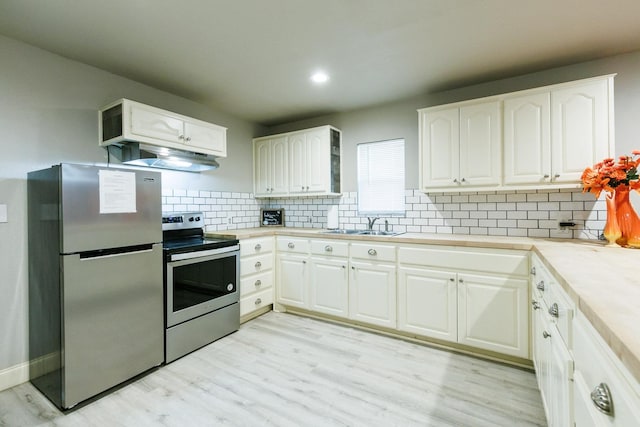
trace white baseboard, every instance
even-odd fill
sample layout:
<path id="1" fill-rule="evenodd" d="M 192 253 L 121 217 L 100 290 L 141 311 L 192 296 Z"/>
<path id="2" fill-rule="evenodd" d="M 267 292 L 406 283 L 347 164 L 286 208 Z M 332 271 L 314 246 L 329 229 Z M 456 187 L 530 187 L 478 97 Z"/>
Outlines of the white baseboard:
<path id="1" fill-rule="evenodd" d="M 0 391 L 5 390 L 23 383 L 29 381 L 29 362 L 23 362 L 23 363 L 7 368 L 0 370 Z"/>

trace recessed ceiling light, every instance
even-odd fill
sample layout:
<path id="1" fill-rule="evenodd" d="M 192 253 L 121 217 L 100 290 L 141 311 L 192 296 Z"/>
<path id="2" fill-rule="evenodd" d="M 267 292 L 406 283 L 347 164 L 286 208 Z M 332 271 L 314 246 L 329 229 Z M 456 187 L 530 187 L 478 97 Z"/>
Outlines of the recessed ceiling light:
<path id="1" fill-rule="evenodd" d="M 329 76 L 325 73 L 321 71 L 314 73 L 311 77 L 312 82 L 316 84 L 320 84 L 325 83 L 329 80 Z"/>

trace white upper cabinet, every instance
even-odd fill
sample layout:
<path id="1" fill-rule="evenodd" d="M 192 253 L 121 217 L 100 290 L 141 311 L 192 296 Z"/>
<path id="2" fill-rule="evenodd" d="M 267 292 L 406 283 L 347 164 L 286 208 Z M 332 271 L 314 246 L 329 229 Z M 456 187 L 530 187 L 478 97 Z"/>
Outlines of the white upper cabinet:
<path id="1" fill-rule="evenodd" d="M 584 168 L 614 154 L 613 132 L 613 75 L 609 75 L 566 83 L 418 110 L 420 137 L 420 188 L 426 192 L 450 191 L 454 189 L 461 191 L 550 188 L 577 188 Z"/>
<path id="2" fill-rule="evenodd" d="M 612 117 L 613 77 L 605 80 L 600 80 L 551 91 L 551 110 L 552 114 L 551 127 L 552 149 L 551 179 L 556 182 L 574 182 L 579 180 L 585 167 L 592 165 L 607 157 L 613 156 L 612 137 L 614 123 Z"/>
<path id="3" fill-rule="evenodd" d="M 504 184 L 524 184 L 550 182 L 551 173 L 550 130 L 550 93 L 538 93 L 505 99 L 503 111 L 504 119 Z"/>
<path id="4" fill-rule="evenodd" d="M 226 157 L 226 128 L 199 120 L 136 102 L 125 99 L 121 99 L 100 109 L 100 145 L 106 145 L 131 141 L 136 141 L 163 147 L 185 150 L 222 157 Z"/>
<path id="5" fill-rule="evenodd" d="M 467 187 L 499 185 L 500 181 L 500 113 L 498 101 L 451 108 L 432 108 L 421 110 L 420 121 L 421 149 L 421 183 L 423 190 L 427 191 L 433 188 L 449 189 Z"/>
<path id="6" fill-rule="evenodd" d="M 341 142 L 340 131 L 329 126 L 322 127 L 254 139 L 254 192 L 257 197 L 321 195 L 335 195 L 340 194 L 340 166 Z M 268 175 L 266 168 L 267 150 L 262 147 L 265 141 L 277 141 L 286 143 L 285 161 L 279 160 L 283 150 L 272 154 L 276 160 L 275 171 Z M 272 184 L 268 184 L 267 175 L 272 176 Z M 284 175 L 273 178 L 274 173 Z"/>
<path id="7" fill-rule="evenodd" d="M 270 197 L 288 194 L 288 145 L 286 137 L 276 137 L 257 140 L 254 144 L 254 193 L 256 197 Z"/>

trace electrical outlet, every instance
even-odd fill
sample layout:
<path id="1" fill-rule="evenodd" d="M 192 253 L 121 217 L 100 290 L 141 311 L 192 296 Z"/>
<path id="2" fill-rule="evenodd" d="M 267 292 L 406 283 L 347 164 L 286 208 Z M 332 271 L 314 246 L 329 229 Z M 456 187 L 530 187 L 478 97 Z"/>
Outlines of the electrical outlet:
<path id="1" fill-rule="evenodd" d="M 573 226 L 575 226 L 575 223 L 570 219 L 563 218 L 559 218 L 557 221 L 557 229 L 556 234 L 565 235 L 571 235 L 573 230 Z"/>

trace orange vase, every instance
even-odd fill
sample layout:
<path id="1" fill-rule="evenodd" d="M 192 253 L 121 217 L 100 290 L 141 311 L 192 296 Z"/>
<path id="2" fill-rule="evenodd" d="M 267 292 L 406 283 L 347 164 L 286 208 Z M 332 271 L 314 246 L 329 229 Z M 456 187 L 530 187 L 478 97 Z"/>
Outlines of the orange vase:
<path id="1" fill-rule="evenodd" d="M 605 198 L 607 213 L 606 222 L 605 227 L 603 231 L 603 235 L 608 242 L 608 246 L 617 246 L 616 241 L 622 237 L 622 232 L 619 226 L 617 218 L 616 202 L 614 193 L 606 193 Z"/>
<path id="2" fill-rule="evenodd" d="M 629 189 L 625 187 L 620 186 L 615 189 L 615 194 L 616 216 L 619 227 L 622 233 L 621 237 L 616 240 L 619 245 L 640 248 L 640 220 L 637 215 L 630 202 L 629 195 Z"/>

